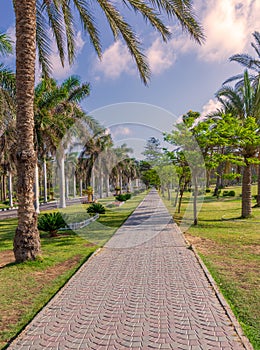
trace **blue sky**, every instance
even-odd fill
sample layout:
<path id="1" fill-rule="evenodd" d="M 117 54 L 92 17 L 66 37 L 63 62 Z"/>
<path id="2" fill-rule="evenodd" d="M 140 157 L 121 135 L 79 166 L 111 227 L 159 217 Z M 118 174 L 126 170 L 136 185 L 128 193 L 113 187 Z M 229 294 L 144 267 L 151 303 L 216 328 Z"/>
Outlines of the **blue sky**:
<path id="1" fill-rule="evenodd" d="M 243 71 L 239 65 L 228 61 L 229 56 L 236 53 L 251 52 L 250 43 L 253 39 L 251 34 L 256 30 L 260 31 L 260 0 L 195 0 L 194 4 L 197 15 L 204 28 L 207 39 L 205 45 L 199 46 L 191 41 L 188 35 L 183 35 L 176 23 L 169 23 L 174 33 L 171 40 L 166 45 L 160 40 L 159 36 L 138 19 L 131 17 L 141 39 L 151 67 L 152 78 L 147 88 L 141 82 L 132 60 L 121 40 L 114 42 L 108 32 L 104 22 L 99 19 L 101 33 L 103 33 L 103 59 L 100 64 L 87 38 L 83 36 L 79 26 L 77 34 L 77 57 L 74 66 L 62 69 L 55 48 L 51 58 L 54 68 L 54 77 L 61 81 L 71 74 L 76 74 L 91 84 L 91 95 L 83 104 L 84 109 L 96 117 L 107 126 L 117 123 L 142 123 L 162 131 L 171 127 L 171 123 L 178 117 L 191 109 L 198 111 L 204 114 L 216 107 L 214 95 L 226 78 Z M 11 0 L 0 2 L 0 31 L 7 31 L 14 37 L 14 18 Z M 123 127 L 122 139 L 131 135 L 131 131 L 127 134 L 128 125 Z M 134 103 L 139 107 L 131 114 L 126 110 Z M 4 62 L 13 67 L 14 59 L 10 57 Z M 146 135 L 142 128 L 141 134 Z M 111 109 L 112 104 L 118 104 Z"/>

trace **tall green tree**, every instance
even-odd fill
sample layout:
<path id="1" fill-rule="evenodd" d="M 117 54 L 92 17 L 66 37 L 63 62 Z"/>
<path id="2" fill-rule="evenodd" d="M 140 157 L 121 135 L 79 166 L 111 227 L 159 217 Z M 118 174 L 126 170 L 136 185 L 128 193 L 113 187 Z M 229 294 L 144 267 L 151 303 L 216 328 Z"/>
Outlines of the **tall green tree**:
<path id="1" fill-rule="evenodd" d="M 241 54 L 236 54 L 230 57 L 230 61 L 236 62 L 240 64 L 244 67 L 249 70 L 250 74 L 249 73 L 249 78 L 255 88 L 258 86 L 260 77 L 260 32 L 256 31 L 252 34 L 254 38 L 254 42 L 251 42 L 251 47 L 253 48 L 256 55 L 255 57 L 247 53 Z M 243 74 L 239 74 L 228 79 L 224 83 L 224 84 L 232 82 L 237 80 L 236 87 L 243 85 L 244 79 Z M 258 181 L 257 202 L 257 207 L 260 207 L 260 163 L 258 166 Z M 258 157 L 260 162 L 260 146 L 258 152 L 259 153 Z M 260 115 L 258 115 L 258 122 L 260 125 Z"/>
<path id="2" fill-rule="evenodd" d="M 251 165 L 257 153 L 259 145 L 255 141 L 254 133 L 259 132 L 259 124 L 258 124 L 260 112 L 260 81 L 257 86 L 251 84 L 247 70 L 244 71 L 243 85 L 235 87 L 225 87 L 225 86 L 218 91 L 217 96 L 219 100 L 223 105 L 225 109 L 230 111 L 231 114 L 242 122 L 242 126 L 246 129 L 246 126 L 251 127 L 254 120 L 255 130 L 251 129 L 252 135 L 252 139 L 250 144 L 250 137 L 248 141 L 245 135 L 245 142 L 241 141 L 244 147 L 241 150 L 244 160 L 244 168 L 242 182 L 242 217 L 246 218 L 250 216 L 252 211 L 251 202 L 251 190 L 252 174 Z"/>
<path id="3" fill-rule="evenodd" d="M 165 133 L 165 141 L 166 141 L 175 146 L 176 150 L 180 152 L 185 159 L 187 164 L 190 169 L 191 177 L 191 181 L 193 189 L 193 221 L 194 225 L 198 225 L 198 202 L 197 202 L 199 191 L 199 185 L 204 186 L 205 170 L 204 154 L 203 149 L 204 136 L 200 129 L 196 125 L 195 121 L 199 118 L 200 114 L 197 112 L 190 111 L 185 115 L 183 117 L 183 122 L 177 124 L 171 133 Z M 202 146 L 200 149 L 200 145 Z"/>
<path id="4" fill-rule="evenodd" d="M 36 158 L 34 147 L 34 112 L 33 108 L 34 98 L 35 65 L 36 57 L 36 40 L 38 46 L 39 58 L 44 74 L 50 73 L 51 68 L 49 60 L 51 35 L 49 35 L 48 28 L 51 27 L 56 41 L 61 61 L 64 65 L 66 53 L 70 64 L 75 57 L 74 32 L 74 18 L 72 10 L 74 6 L 83 24 L 83 29 L 89 36 L 98 55 L 101 56 L 101 47 L 99 33 L 93 14 L 96 5 L 99 6 L 112 31 L 114 38 L 121 37 L 126 44 L 136 63 L 142 80 L 147 83 L 150 73 L 138 38 L 133 29 L 123 17 L 115 3 L 107 0 L 99 0 L 92 2 L 81 0 L 62 0 L 58 1 L 36 0 L 14 0 L 16 23 L 16 75 L 17 83 L 16 87 L 17 117 L 17 135 L 18 139 L 17 150 L 17 165 L 18 181 L 17 188 L 19 204 L 18 217 L 18 225 L 14 241 L 14 253 L 17 262 L 34 259 L 40 254 L 40 242 L 37 227 L 37 217 L 33 205 L 33 187 Z M 182 26 L 184 30 L 188 31 L 197 42 L 201 43 L 203 39 L 203 34 L 200 26 L 195 18 L 191 1 L 172 1 L 168 0 L 160 1 L 150 1 L 146 2 L 133 0 L 129 0 L 123 3 L 135 13 L 139 13 L 156 30 L 160 33 L 165 41 L 171 36 L 168 27 L 161 22 L 160 15 L 166 14 L 170 18 L 176 18 Z"/>

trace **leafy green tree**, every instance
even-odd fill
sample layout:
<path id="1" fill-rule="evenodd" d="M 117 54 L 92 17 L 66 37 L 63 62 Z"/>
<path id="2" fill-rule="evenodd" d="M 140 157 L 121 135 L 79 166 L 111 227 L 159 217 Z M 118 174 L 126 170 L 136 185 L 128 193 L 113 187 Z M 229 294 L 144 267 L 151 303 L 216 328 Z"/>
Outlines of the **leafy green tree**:
<path id="1" fill-rule="evenodd" d="M 240 147 L 244 160 L 244 168 L 242 182 L 242 217 L 246 218 L 250 216 L 252 212 L 251 203 L 251 185 L 252 179 L 251 166 L 252 162 L 256 162 L 255 156 L 256 157 L 259 146 L 255 141 L 259 132 L 260 99 L 260 81 L 256 87 L 250 83 L 249 75 L 246 69 L 244 73 L 243 85 L 239 85 L 238 87 L 224 87 L 218 91 L 217 96 L 219 100 L 227 110 L 229 110 L 233 116 L 239 119 L 241 123 L 241 128 L 243 128 L 245 133 L 244 142 L 241 139 L 241 144 L 243 148 Z M 247 127 L 252 133 L 251 141 L 247 132 Z M 254 124 L 255 129 L 251 129 L 253 124 Z"/>
<path id="2" fill-rule="evenodd" d="M 256 54 L 256 58 L 247 53 L 243 54 L 236 54 L 230 57 L 230 61 L 237 62 L 250 71 L 249 78 L 255 88 L 259 85 L 260 73 L 260 34 L 257 30 L 252 34 L 256 42 L 251 42 L 251 45 L 254 50 Z M 244 74 L 239 74 L 228 79 L 224 84 L 232 82 L 237 80 L 236 86 L 237 88 L 242 85 L 243 85 L 244 81 Z M 260 208 L 260 163 L 258 166 L 258 183 L 257 202 L 256 206 Z M 260 162 L 260 146 L 258 152 L 258 157 Z M 258 114 L 258 122 L 260 125 L 260 117 Z"/>
<path id="3" fill-rule="evenodd" d="M 198 208 L 197 201 L 199 189 L 200 181 L 202 187 L 204 186 L 205 170 L 205 165 L 204 158 L 203 149 L 200 148 L 200 139 L 204 140 L 204 134 L 202 138 L 200 133 L 200 129 L 196 126 L 195 121 L 200 117 L 198 112 L 189 111 L 186 115 L 183 116 L 183 122 L 177 124 L 171 133 L 165 133 L 165 140 L 176 147 L 177 150 L 182 152 L 190 169 L 192 182 L 193 192 L 193 222 L 196 226 L 198 222 Z"/>
<path id="4" fill-rule="evenodd" d="M 151 164 L 153 166 L 154 166 L 159 163 L 158 162 L 160 159 L 162 155 L 162 148 L 161 148 L 159 139 L 158 139 L 154 137 L 150 137 L 147 141 L 145 146 L 145 150 L 143 153 L 144 157 L 145 155 L 145 160 Z"/>
<path id="5" fill-rule="evenodd" d="M 154 169 L 150 169 L 148 170 L 147 170 L 142 173 L 141 174 L 141 178 L 142 182 L 146 185 L 147 188 L 152 187 L 156 187 L 154 188 L 159 189 L 160 185 L 161 185 L 160 178 L 156 170 Z"/>

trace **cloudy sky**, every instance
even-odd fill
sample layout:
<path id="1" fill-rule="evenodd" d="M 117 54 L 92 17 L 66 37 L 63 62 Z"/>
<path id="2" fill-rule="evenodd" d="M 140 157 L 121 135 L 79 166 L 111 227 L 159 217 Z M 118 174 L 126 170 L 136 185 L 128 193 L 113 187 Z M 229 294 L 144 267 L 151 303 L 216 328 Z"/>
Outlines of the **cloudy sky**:
<path id="1" fill-rule="evenodd" d="M 160 130 L 170 127 L 171 119 L 170 115 L 176 118 L 185 113 L 190 109 L 205 113 L 215 108 L 214 94 L 228 77 L 241 72 L 242 68 L 238 64 L 229 62 L 227 58 L 236 53 L 251 52 L 250 42 L 253 40 L 252 33 L 260 30 L 260 0 L 194 0 L 194 6 L 198 17 L 203 26 L 207 40 L 204 45 L 200 46 L 191 41 L 188 35 L 184 35 L 176 23 L 168 23 L 173 31 L 172 39 L 166 44 L 161 41 L 159 35 L 155 33 L 140 20 L 131 17 L 141 39 L 152 71 L 152 78 L 148 87 L 144 87 L 140 80 L 132 59 L 122 41 L 113 42 L 104 23 L 100 20 L 100 30 L 103 35 L 103 58 L 101 62 L 96 57 L 87 37 L 84 37 L 79 30 L 77 34 L 77 58 L 75 64 L 71 67 L 62 68 L 55 51 L 51 58 L 54 68 L 54 77 L 61 81 L 71 74 L 80 75 L 83 81 L 91 83 L 91 95 L 83 105 L 84 109 L 101 120 L 106 125 L 125 123 L 120 129 L 125 136 L 130 137 L 131 132 L 136 132 L 135 128 L 131 131 L 128 123 L 141 123 Z M 14 24 L 13 9 L 10 0 L 0 2 L 0 31 L 7 31 L 14 36 Z M 13 66 L 13 58 L 8 58 L 6 63 Z M 137 107 L 132 111 L 133 104 L 141 106 L 140 111 Z"/>

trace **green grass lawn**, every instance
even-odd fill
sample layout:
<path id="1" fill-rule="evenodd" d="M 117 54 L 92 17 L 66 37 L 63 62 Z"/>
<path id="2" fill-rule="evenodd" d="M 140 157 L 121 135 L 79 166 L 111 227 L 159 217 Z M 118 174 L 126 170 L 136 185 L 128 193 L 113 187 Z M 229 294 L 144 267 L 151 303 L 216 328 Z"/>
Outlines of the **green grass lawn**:
<path id="1" fill-rule="evenodd" d="M 9 263 L 0 269 L 0 349 L 3 349 L 10 340 L 20 332 L 23 328 L 34 316 L 66 282 L 97 248 L 103 245 L 113 234 L 116 230 L 128 217 L 144 197 L 144 193 L 134 197 L 119 208 L 108 209 L 105 214 L 100 217 L 99 221 L 94 223 L 78 232 L 66 231 L 56 237 L 50 238 L 48 234 L 44 233 L 41 234 L 42 253 L 43 259 L 38 261 L 28 262 L 20 264 Z M 12 241 L 17 223 L 17 219 L 8 219 L 0 221 L 0 267 L 3 260 L 12 258 Z M 80 208 L 76 206 L 66 207 L 66 213 L 72 217 L 79 214 L 83 218 L 87 216 L 86 213 L 87 204 Z M 110 197 L 110 202 L 114 199 Z M 104 204 L 108 200 L 103 200 Z"/>
<path id="2" fill-rule="evenodd" d="M 196 226 L 190 226 L 185 233 L 186 239 L 196 247 L 199 254 L 211 273 L 235 314 L 239 321 L 245 333 L 253 345 L 255 350 L 260 350 L 260 241 L 260 208 L 253 208 L 253 218 L 243 220 L 239 219 L 241 212 L 241 198 L 221 197 L 218 200 L 212 197 L 212 194 L 207 194 L 201 208 L 199 215 L 199 224 Z M 186 194 L 183 203 L 183 207 L 180 214 L 175 213 L 175 210 L 169 201 L 165 200 L 167 207 L 172 214 L 176 221 L 180 224 L 185 210 L 187 209 L 190 195 Z M 240 188 L 233 188 L 238 196 L 240 193 Z M 191 210 L 188 208 L 187 218 L 192 216 Z M 254 193 L 257 188 L 253 187 Z"/>

